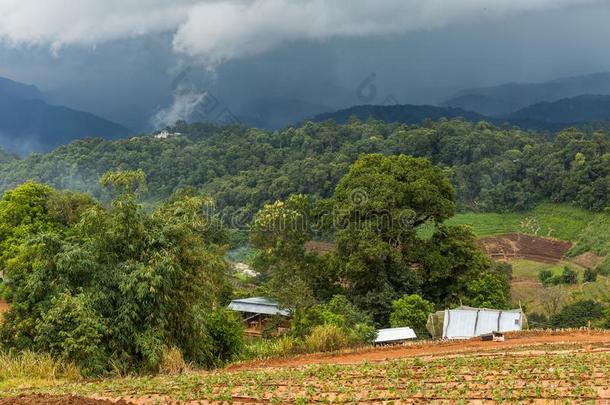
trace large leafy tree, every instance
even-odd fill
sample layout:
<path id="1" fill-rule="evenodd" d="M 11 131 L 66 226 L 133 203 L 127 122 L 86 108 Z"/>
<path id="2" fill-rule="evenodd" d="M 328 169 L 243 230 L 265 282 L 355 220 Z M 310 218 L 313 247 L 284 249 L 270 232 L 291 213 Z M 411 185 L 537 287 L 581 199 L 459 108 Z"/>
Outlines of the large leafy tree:
<path id="1" fill-rule="evenodd" d="M 7 266 L 7 296 L 13 306 L 0 330 L 2 341 L 7 348 L 47 351 L 76 362 L 88 372 L 101 372 L 111 366 L 132 369 L 154 370 L 161 361 L 164 350 L 170 347 L 178 347 L 187 360 L 204 365 L 216 364 L 214 337 L 209 332 L 209 318 L 218 304 L 219 291 L 223 288 L 225 268 L 222 228 L 215 225 L 213 220 L 202 215 L 202 205 L 208 200 L 188 193 L 175 197 L 148 214 L 137 202 L 137 193 L 145 188 L 143 172 L 122 172 L 105 175 L 102 181 L 114 190 L 116 197 L 107 209 L 95 204 L 81 214 L 78 222 L 63 232 L 43 229 L 26 242 Z"/>
<path id="2" fill-rule="evenodd" d="M 334 239 L 338 246 L 338 255 L 341 259 L 341 277 L 357 305 L 373 314 L 376 321 L 383 324 L 387 323 L 392 301 L 403 295 L 418 292 L 423 282 L 421 274 L 407 258 L 408 248 L 415 243 L 417 227 L 425 223 L 440 223 L 455 213 L 454 191 L 445 173 L 425 159 L 409 157 L 402 155 L 388 157 L 377 154 L 362 156 L 338 184 L 333 198 L 335 225 Z"/>
<path id="3" fill-rule="evenodd" d="M 332 198 L 327 200 L 318 200 L 313 209 L 305 197 L 297 196 L 265 206 L 256 216 L 252 226 L 252 243 L 260 251 L 256 265 L 266 278 L 270 294 L 295 307 L 306 307 L 316 301 L 325 301 L 334 294 L 343 293 L 360 309 L 370 314 L 379 325 L 387 325 L 394 301 L 405 295 L 418 294 L 439 306 L 469 302 L 471 295 L 489 304 L 491 298 L 481 290 L 493 280 L 484 276 L 492 265 L 481 251 L 471 230 L 465 226 L 449 227 L 442 222 L 455 213 L 454 192 L 445 172 L 425 159 L 402 156 L 374 155 L 363 155 L 340 181 Z M 305 253 L 304 244 L 313 234 L 310 224 L 315 216 L 318 233 L 331 235 L 337 247 L 336 252 L 319 257 Z M 432 237 L 425 240 L 418 236 L 418 231 L 423 224 L 434 229 Z M 508 298 L 508 283 L 498 283 L 503 288 L 498 297 Z"/>
<path id="4" fill-rule="evenodd" d="M 479 289 L 472 290 L 471 283 L 491 268 L 491 261 L 486 257 L 477 244 L 475 234 L 466 226 L 455 226 L 437 225 L 432 237 L 426 240 L 415 239 L 412 246 L 407 252 L 408 259 L 417 269 L 422 278 L 422 292 L 424 297 L 442 306 L 446 306 L 468 300 L 471 295 L 480 295 Z M 501 294 L 506 295 L 507 286 L 505 284 Z"/>

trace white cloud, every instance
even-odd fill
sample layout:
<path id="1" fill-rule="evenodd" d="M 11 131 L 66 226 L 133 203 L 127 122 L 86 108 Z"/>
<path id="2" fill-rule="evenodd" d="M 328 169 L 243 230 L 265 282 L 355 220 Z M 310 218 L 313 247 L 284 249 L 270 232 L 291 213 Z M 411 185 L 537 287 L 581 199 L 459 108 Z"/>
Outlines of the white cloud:
<path id="1" fill-rule="evenodd" d="M 604 2 L 600 0 L 215 0 L 0 0 L 0 39 L 12 44 L 42 44 L 56 49 L 66 45 L 94 45 L 101 42 L 161 32 L 175 32 L 173 44 L 176 51 L 203 58 L 208 63 L 217 63 L 229 59 L 264 52 L 285 43 L 300 40 L 319 41 L 337 37 L 357 37 L 385 35 L 438 28 L 451 24 L 467 23 L 532 11 L 583 5 Z"/>
<path id="2" fill-rule="evenodd" d="M 201 1 L 191 0 L 170 1 L 164 0 L 0 0 L 0 38 L 12 45 L 44 45 L 57 49 L 65 45 L 79 45 L 92 46 L 103 42 L 166 31 L 174 31 L 184 21 L 191 7 Z"/>
<path id="3" fill-rule="evenodd" d="M 174 91 L 171 105 L 166 108 L 160 110 L 152 117 L 151 122 L 155 128 L 160 128 L 172 125 L 181 120 L 188 120 L 201 108 L 209 94 L 204 91 L 197 91 L 192 89 L 190 90 L 180 90 Z M 197 118 L 201 119 L 202 113 Z"/>

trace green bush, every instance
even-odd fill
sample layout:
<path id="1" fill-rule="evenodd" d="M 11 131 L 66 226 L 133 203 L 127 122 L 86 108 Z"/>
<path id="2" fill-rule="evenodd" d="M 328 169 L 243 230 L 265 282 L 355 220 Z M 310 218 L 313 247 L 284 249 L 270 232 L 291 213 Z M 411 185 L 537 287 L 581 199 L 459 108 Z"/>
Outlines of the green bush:
<path id="1" fill-rule="evenodd" d="M 553 274 L 551 270 L 543 270 L 539 272 L 538 277 L 540 281 L 543 285 L 547 285 L 551 284 L 551 281 L 553 277 Z"/>
<path id="2" fill-rule="evenodd" d="M 527 316 L 527 318 L 528 324 L 530 329 L 544 329 L 549 327 L 549 319 L 544 314 L 536 313 L 532 313 Z"/>
<path id="3" fill-rule="evenodd" d="M 566 306 L 557 314 L 552 316 L 549 321 L 551 327 L 556 328 L 571 328 L 584 327 L 589 325 L 589 322 L 594 322 L 603 319 L 604 315 L 604 307 L 599 303 L 592 300 L 583 300 Z"/>
<path id="4" fill-rule="evenodd" d="M 219 308 L 210 313 L 206 321 L 206 332 L 210 339 L 207 348 L 209 355 L 209 364 L 215 366 L 221 366 L 238 356 L 244 349 L 243 323 L 236 317 L 235 313 L 223 308 Z"/>
<path id="5" fill-rule="evenodd" d="M 430 336 L 426 328 L 426 324 L 428 317 L 434 310 L 434 305 L 430 302 L 418 295 L 414 294 L 412 295 L 406 295 L 399 299 L 392 302 L 393 311 L 390 315 L 390 325 L 393 327 L 411 327 L 419 338 Z"/>
<path id="6" fill-rule="evenodd" d="M 553 275 L 549 270 L 544 270 L 540 272 L 539 277 L 541 281 L 545 286 L 565 284 L 578 284 L 578 273 L 569 267 L 565 266 L 561 274 L 557 275 Z"/>
<path id="7" fill-rule="evenodd" d="M 597 279 L 597 273 L 595 270 L 588 268 L 586 269 L 585 270 L 583 276 L 583 281 L 586 282 L 595 282 Z"/>
<path id="8" fill-rule="evenodd" d="M 374 339 L 376 335 L 376 331 L 373 325 L 371 318 L 362 312 L 345 297 L 341 295 L 336 295 L 328 303 L 314 306 L 306 310 L 297 313 L 293 321 L 292 328 L 293 335 L 299 337 L 304 338 L 312 333 L 317 326 L 328 325 L 332 325 L 344 331 L 345 334 L 352 345 L 371 343 Z"/>
<path id="9" fill-rule="evenodd" d="M 41 321 L 36 327 L 37 334 L 34 340 L 36 348 L 62 359 L 75 362 L 86 374 L 103 372 L 105 355 L 102 343 L 103 335 L 106 326 L 93 308 L 89 297 L 83 294 L 73 296 L 64 293 L 52 300 L 52 306 L 42 317 Z"/>
<path id="10" fill-rule="evenodd" d="M 372 324 L 364 323 L 356 323 L 354 327 L 349 330 L 348 335 L 348 339 L 351 346 L 359 346 L 359 345 L 372 343 L 377 337 L 377 330 Z"/>
<path id="11" fill-rule="evenodd" d="M 309 335 L 305 338 L 304 343 L 305 350 L 310 353 L 317 352 L 324 352 L 337 350 L 345 348 L 349 346 L 349 340 L 344 330 L 332 324 L 328 324 L 324 325 L 321 325 L 314 327 Z"/>
<path id="12" fill-rule="evenodd" d="M 561 278 L 561 282 L 564 284 L 576 284 L 578 281 L 577 272 L 572 269 L 566 266 L 565 266 L 562 273 Z"/>

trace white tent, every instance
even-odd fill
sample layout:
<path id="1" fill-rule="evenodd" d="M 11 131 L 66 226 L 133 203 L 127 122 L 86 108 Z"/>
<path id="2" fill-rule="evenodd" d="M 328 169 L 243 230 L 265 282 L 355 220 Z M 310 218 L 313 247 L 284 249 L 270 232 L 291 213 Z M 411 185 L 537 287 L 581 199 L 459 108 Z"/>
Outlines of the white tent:
<path id="1" fill-rule="evenodd" d="M 415 339 L 416 335 L 412 328 L 408 327 L 399 327 L 397 328 L 393 328 L 379 329 L 377 332 L 377 336 L 374 343 L 395 343 L 404 341 L 410 339 Z"/>
<path id="2" fill-rule="evenodd" d="M 475 308 L 463 306 L 455 309 L 448 309 L 429 316 L 428 327 L 433 336 L 448 339 L 466 339 L 479 336 L 493 332 L 506 332 L 522 330 L 526 325 L 526 318 L 521 309 L 513 310 L 503 310 L 480 308 Z M 441 318 L 442 320 L 442 331 L 434 330 L 436 325 L 440 326 Z"/>

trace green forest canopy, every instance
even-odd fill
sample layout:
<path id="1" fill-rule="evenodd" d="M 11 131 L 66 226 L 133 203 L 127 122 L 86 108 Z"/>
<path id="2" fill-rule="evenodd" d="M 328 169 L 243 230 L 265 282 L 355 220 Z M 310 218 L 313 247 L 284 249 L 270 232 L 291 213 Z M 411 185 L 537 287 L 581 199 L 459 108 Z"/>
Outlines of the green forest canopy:
<path id="1" fill-rule="evenodd" d="M 238 126 L 220 128 L 208 124 L 179 122 L 171 129 L 185 135 L 166 139 L 144 136 L 118 141 L 88 139 L 76 141 L 47 154 L 35 154 L 23 160 L 8 160 L 0 164 L 0 193 L 30 179 L 62 189 L 85 191 L 103 200 L 109 199 L 97 180 L 102 173 L 113 170 L 143 170 L 147 175 L 148 191 L 143 197 L 150 202 L 161 201 L 180 188 L 192 187 L 213 198 L 221 212 L 235 225 L 247 224 L 255 212 L 266 203 L 283 199 L 295 193 L 328 198 L 339 180 L 358 157 L 365 153 L 400 154 L 429 158 L 432 163 L 444 168 L 456 190 L 458 211 L 500 212 L 526 209 L 543 200 L 568 203 L 599 212 L 610 205 L 610 135 L 605 132 L 588 132 L 569 128 L 553 137 L 512 128 L 499 128 L 485 122 L 471 123 L 457 119 L 430 122 L 420 126 L 353 120 L 343 126 L 328 122 L 316 123 L 308 122 L 297 128 L 290 127 L 274 132 Z"/>

